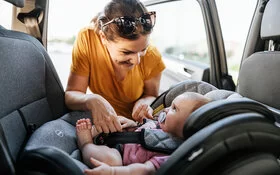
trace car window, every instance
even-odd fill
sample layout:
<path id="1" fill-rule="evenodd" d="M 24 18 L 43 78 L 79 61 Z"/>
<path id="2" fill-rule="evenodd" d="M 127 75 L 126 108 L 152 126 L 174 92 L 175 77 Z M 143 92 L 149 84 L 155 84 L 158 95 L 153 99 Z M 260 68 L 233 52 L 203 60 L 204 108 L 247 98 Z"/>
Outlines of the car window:
<path id="1" fill-rule="evenodd" d="M 152 40 L 160 51 L 161 53 L 169 55 L 173 57 L 173 59 L 181 59 L 192 60 L 204 63 L 209 64 L 210 60 L 209 60 L 207 44 L 206 35 L 203 19 L 200 7 L 197 1 L 192 1 L 187 0 L 183 1 L 177 1 L 148 6 L 149 11 L 155 10 L 157 14 L 156 24 L 152 35 L 151 36 Z"/>
<path id="2" fill-rule="evenodd" d="M 216 4 L 219 16 L 225 47 L 227 59 L 229 74 L 232 75 L 233 79 L 236 84 L 237 81 L 239 68 L 242 57 L 244 47 L 246 39 L 249 29 L 253 14 L 257 4 L 257 0 L 226 0 L 228 1 L 222 0 L 216 0 Z"/>
<path id="3" fill-rule="evenodd" d="M 65 88 L 67 84 L 72 58 L 72 50 L 73 44 L 80 29 L 88 25 L 93 17 L 99 12 L 100 12 L 105 4 L 109 2 L 109 0 L 94 0 L 72 1 L 69 4 L 68 0 L 61 0 L 57 1 L 53 0 L 55 1 L 50 1 L 49 8 L 48 31 L 48 52 L 51 58 L 61 80 L 63 87 Z M 67 6 L 64 5 L 67 4 Z M 62 10 L 63 8 L 63 14 Z"/>
<path id="4" fill-rule="evenodd" d="M 7 29 L 11 29 L 12 15 L 12 5 L 9 3 L 5 1 L 0 1 L 0 25 Z"/>

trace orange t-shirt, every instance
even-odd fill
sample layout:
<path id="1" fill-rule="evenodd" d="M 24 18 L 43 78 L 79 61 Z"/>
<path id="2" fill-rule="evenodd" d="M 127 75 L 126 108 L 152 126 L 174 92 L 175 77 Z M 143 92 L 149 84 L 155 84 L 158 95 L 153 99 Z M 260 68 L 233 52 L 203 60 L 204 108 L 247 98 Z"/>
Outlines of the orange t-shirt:
<path id="1" fill-rule="evenodd" d="M 134 104 L 141 96 L 144 90 L 144 81 L 149 79 L 166 69 L 160 54 L 156 48 L 152 46 L 149 46 L 145 55 L 141 59 L 140 64 L 136 65 L 133 69 L 129 71 L 127 77 L 122 81 L 118 81 L 115 79 L 114 72 L 110 56 L 100 39 L 99 35 L 96 34 L 94 30 L 89 27 L 86 27 L 80 31 L 73 48 L 72 55 L 72 59 L 71 72 L 83 76 L 89 77 L 89 87 L 92 92 L 100 95 L 106 99 L 113 107 L 118 114 L 126 117 L 131 118 L 132 111 Z"/>

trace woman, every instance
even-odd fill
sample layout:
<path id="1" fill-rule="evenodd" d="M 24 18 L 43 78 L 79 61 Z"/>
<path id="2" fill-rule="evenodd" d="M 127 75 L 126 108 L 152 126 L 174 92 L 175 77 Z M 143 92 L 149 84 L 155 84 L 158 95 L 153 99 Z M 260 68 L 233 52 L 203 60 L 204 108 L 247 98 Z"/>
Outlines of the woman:
<path id="1" fill-rule="evenodd" d="M 151 46 L 149 42 L 149 37 L 155 24 L 155 20 L 156 16 L 155 12 L 148 12 L 142 3 L 137 0 L 111 0 L 104 9 L 103 13 L 93 20 L 93 25 L 85 28 L 80 31 L 73 48 L 72 57 L 72 64 L 65 95 L 66 105 L 73 110 L 86 110 L 91 111 L 94 124 L 98 132 L 111 132 L 122 131 L 121 122 L 117 120 L 117 116 L 123 116 L 137 121 L 142 122 L 144 118 L 152 118 L 152 109 L 148 106 L 158 95 L 161 73 L 165 67 L 160 54 L 155 47 Z M 86 94 L 88 87 L 94 93 Z"/>

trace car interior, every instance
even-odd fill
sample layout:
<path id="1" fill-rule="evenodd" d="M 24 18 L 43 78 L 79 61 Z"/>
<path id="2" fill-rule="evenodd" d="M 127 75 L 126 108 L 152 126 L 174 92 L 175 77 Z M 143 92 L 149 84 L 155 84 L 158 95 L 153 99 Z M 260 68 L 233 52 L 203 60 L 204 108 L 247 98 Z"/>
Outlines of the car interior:
<path id="1" fill-rule="evenodd" d="M 197 92 L 211 98 L 213 101 L 194 111 L 185 123 L 183 133 L 185 141 L 174 150 L 169 158 L 159 169 L 155 174 L 188 174 L 192 175 L 207 174 L 238 175 L 242 174 L 251 175 L 265 175 L 280 174 L 279 158 L 280 154 L 280 131 L 278 122 L 280 118 L 279 86 L 280 82 L 278 77 L 280 26 L 279 17 L 280 0 L 262 0 L 259 6 L 264 7 L 256 10 L 257 14 L 253 19 L 247 42 L 248 44 L 257 32 L 260 38 L 256 43 L 254 49 L 245 47 L 236 91 L 219 89 L 212 85 L 203 81 L 187 80 L 175 85 L 163 93 L 151 105 L 157 115 L 164 107 L 168 107 L 176 96 L 185 91 Z M 88 168 L 83 162 L 77 145 L 75 125 L 76 121 L 81 118 L 91 118 L 90 112 L 70 111 L 66 106 L 64 100 L 64 91 L 60 79 L 45 47 L 46 36 L 38 37 L 38 29 L 41 34 L 43 30 L 37 22 L 35 28 L 31 27 L 27 33 L 6 29 L 0 25 L 0 120 L 0 174 L 10 175 L 21 174 L 41 175 L 46 174 L 84 174 L 84 169 Z M 17 17 L 24 21 L 26 16 L 35 16 L 45 22 L 40 10 L 40 0 L 35 5 L 35 9 L 30 13 L 22 13 Z M 5 0 L 20 8 L 25 5 L 24 0 Z M 156 142 L 162 142 L 159 138 Z"/>

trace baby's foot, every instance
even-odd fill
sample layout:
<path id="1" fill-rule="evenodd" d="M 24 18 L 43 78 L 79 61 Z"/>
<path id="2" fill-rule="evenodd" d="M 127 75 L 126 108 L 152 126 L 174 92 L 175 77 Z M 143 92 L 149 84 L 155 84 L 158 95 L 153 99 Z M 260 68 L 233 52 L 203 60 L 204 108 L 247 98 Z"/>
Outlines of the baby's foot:
<path id="1" fill-rule="evenodd" d="M 78 120 L 76 123 L 76 132 L 78 141 L 78 145 L 80 149 L 86 144 L 88 143 L 92 143 L 92 138 L 91 131 L 92 125 L 90 119 L 83 119 L 85 118 Z"/>

